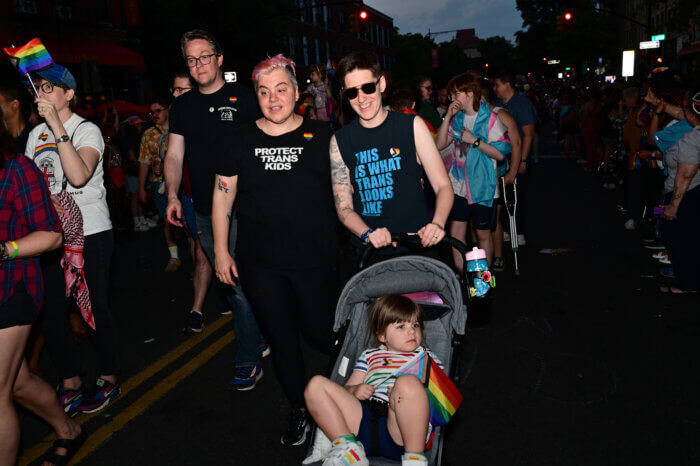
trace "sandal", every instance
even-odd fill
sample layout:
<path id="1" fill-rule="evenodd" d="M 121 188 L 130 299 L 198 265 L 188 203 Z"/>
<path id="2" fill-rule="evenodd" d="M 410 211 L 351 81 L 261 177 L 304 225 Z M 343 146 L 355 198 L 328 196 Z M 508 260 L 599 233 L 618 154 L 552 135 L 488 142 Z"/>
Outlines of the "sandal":
<path id="1" fill-rule="evenodd" d="M 81 446 L 84 439 L 83 433 L 74 439 L 57 439 L 53 444 L 50 452 L 46 453 L 41 459 L 42 463 L 47 462 L 59 466 L 67 465 L 72 458 Z M 54 452 L 58 448 L 63 448 L 67 451 L 65 455 L 60 455 Z"/>

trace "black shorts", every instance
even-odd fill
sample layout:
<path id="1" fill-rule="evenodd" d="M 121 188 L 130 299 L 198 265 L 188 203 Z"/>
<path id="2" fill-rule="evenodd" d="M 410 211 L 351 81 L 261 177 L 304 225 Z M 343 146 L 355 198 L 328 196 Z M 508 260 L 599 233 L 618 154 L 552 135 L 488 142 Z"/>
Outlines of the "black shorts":
<path id="1" fill-rule="evenodd" d="M 374 456 L 379 455 L 399 462 L 404 451 L 403 446 L 399 446 L 393 439 L 390 434 L 387 427 L 387 414 L 388 405 L 374 400 L 365 400 L 361 401 L 362 409 L 362 416 L 358 433 L 355 438 L 362 443 L 368 456 Z M 377 423 L 378 447 L 378 451 L 372 452 L 372 419 L 375 418 Z"/>
<path id="2" fill-rule="evenodd" d="M 7 301 L 0 306 L 0 329 L 3 329 L 17 326 L 32 325 L 37 318 L 38 314 L 37 309 L 32 298 L 27 292 L 23 281 L 19 281 L 16 285 L 12 295 Z"/>
<path id="3" fill-rule="evenodd" d="M 467 199 L 463 197 L 455 195 L 454 202 L 450 215 L 449 220 L 454 221 L 467 222 L 472 221 L 475 229 L 484 230 L 491 230 L 496 228 L 496 204 L 495 200 L 490 207 L 484 206 L 480 204 L 473 204 L 469 205 Z"/>

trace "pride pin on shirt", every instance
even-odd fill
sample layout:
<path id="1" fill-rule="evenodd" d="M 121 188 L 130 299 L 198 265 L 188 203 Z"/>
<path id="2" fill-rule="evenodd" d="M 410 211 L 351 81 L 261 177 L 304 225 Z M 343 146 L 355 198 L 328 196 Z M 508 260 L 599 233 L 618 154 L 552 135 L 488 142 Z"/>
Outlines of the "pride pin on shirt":
<path id="1" fill-rule="evenodd" d="M 307 141 L 311 140 L 313 137 L 313 135 L 314 134 L 306 132 L 308 133 L 304 133 L 303 136 Z"/>
<path id="2" fill-rule="evenodd" d="M 42 133 L 41 135 L 40 133 L 39 139 L 43 141 L 46 141 L 48 138 L 48 134 L 44 133 Z"/>
<path id="3" fill-rule="evenodd" d="M 237 102 L 237 97 L 229 97 L 229 101 L 233 103 Z"/>
<path id="4" fill-rule="evenodd" d="M 392 157 L 396 157 L 397 156 L 400 154 L 400 150 L 397 148 L 391 148 L 390 153 Z"/>

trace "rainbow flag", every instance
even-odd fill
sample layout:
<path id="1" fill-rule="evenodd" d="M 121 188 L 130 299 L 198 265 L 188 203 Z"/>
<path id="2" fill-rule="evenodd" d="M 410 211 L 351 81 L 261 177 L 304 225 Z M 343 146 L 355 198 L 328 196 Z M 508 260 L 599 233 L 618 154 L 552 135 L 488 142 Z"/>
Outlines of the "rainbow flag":
<path id="1" fill-rule="evenodd" d="M 14 59 L 13 61 L 18 70 L 21 75 L 25 75 L 33 71 L 48 67 L 54 63 L 47 50 L 38 38 L 34 38 L 22 47 L 11 47 L 3 49 L 5 53 Z"/>
<path id="2" fill-rule="evenodd" d="M 461 403 L 463 398 L 458 389 L 443 370 L 439 366 L 424 350 L 417 355 L 398 369 L 395 375 L 396 377 L 406 374 L 414 375 L 423 381 L 424 377 L 424 372 L 427 371 L 425 378 L 426 388 L 430 405 L 430 424 L 434 426 L 441 426 L 446 424 L 454 414 Z"/>
<path id="3" fill-rule="evenodd" d="M 434 426 L 441 426 L 446 424 L 454 414 L 461 403 L 463 398 L 459 390 L 433 359 L 429 358 L 427 382 L 427 391 L 430 404 L 430 423 Z"/>
<path id="4" fill-rule="evenodd" d="M 326 71 L 329 76 L 334 77 L 335 77 L 337 70 L 336 66 L 338 65 L 329 58 L 327 61 L 326 67 Z"/>

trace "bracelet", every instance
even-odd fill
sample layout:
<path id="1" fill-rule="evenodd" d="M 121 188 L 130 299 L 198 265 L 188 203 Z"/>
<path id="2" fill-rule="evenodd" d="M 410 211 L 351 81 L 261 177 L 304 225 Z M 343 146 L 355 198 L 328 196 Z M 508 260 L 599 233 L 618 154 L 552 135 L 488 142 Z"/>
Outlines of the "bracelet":
<path id="1" fill-rule="evenodd" d="M 13 254 L 11 258 L 14 259 L 17 257 L 19 249 L 15 241 L 10 241 L 10 244 L 13 246 L 14 250 Z"/>
<path id="2" fill-rule="evenodd" d="M 361 234 L 360 238 L 364 244 L 367 244 L 368 243 L 370 234 L 373 233 L 374 230 L 370 228 L 369 227 L 366 231 Z"/>
<path id="3" fill-rule="evenodd" d="M 434 221 L 432 221 L 429 223 L 439 227 L 441 230 L 445 230 L 443 229 L 445 228 L 438 223 Z"/>

